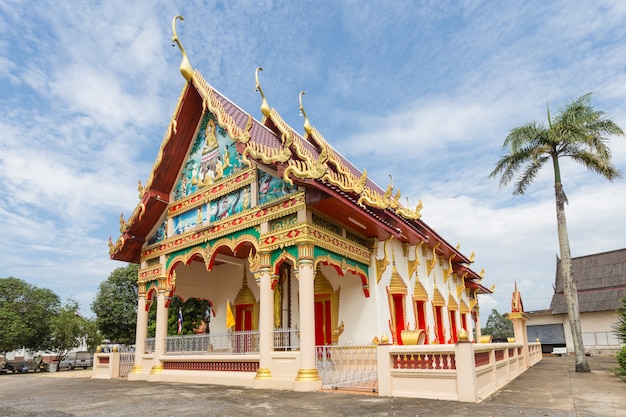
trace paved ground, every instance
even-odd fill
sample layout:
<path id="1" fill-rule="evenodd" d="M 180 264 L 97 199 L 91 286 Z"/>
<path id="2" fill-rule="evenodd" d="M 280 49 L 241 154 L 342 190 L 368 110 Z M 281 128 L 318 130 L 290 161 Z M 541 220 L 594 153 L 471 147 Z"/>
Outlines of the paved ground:
<path id="1" fill-rule="evenodd" d="M 236 417 L 275 416 L 406 416 L 417 417 L 494 416 L 529 416 L 626 417 L 626 383 L 609 374 L 608 370 L 616 366 L 613 358 L 589 358 L 592 372 L 587 374 L 574 373 L 573 358 L 547 357 L 496 394 L 479 404 L 400 398 L 388 398 L 350 393 L 334 392 L 299 393 L 284 391 L 258 390 L 195 384 L 132 382 L 124 380 L 91 380 L 90 371 L 74 370 L 55 373 L 0 375 L 0 416 L 32 417 L 105 416 L 223 416 Z"/>

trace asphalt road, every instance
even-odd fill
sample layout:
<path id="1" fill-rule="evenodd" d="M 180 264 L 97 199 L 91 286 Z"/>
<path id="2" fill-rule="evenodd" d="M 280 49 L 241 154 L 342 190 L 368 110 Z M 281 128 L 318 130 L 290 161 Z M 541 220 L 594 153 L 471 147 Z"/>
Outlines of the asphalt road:
<path id="1" fill-rule="evenodd" d="M 0 375 L 0 416 L 32 417 L 101 416 L 218 416 L 241 417 L 270 416 L 412 416 L 452 417 L 457 416 L 527 416 L 626 417 L 626 384 L 609 374 L 608 369 L 616 366 L 613 359 L 591 359 L 592 372 L 588 374 L 575 374 L 573 359 L 548 357 L 543 360 L 493 396 L 478 404 L 404 398 L 387 398 L 365 393 L 323 392 L 300 393 L 287 391 L 259 390 L 209 385 L 173 383 L 151 383 L 138 381 L 90 379 L 90 371 L 77 370 L 38 374 Z"/>

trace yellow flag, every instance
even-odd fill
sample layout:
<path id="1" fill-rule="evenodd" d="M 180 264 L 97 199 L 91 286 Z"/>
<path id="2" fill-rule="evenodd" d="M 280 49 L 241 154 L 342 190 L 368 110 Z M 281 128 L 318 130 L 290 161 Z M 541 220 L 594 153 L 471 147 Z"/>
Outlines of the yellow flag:
<path id="1" fill-rule="evenodd" d="M 227 300 L 227 304 L 226 321 L 226 328 L 229 329 L 234 326 L 236 325 L 235 317 L 234 316 L 232 312 L 229 300 Z"/>

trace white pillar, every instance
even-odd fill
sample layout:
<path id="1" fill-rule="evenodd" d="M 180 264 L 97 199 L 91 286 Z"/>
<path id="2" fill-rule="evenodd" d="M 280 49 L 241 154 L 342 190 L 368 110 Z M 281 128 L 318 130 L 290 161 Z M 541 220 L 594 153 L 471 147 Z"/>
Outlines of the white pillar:
<path id="1" fill-rule="evenodd" d="M 130 374 L 138 374 L 142 372 L 142 365 L 143 355 L 145 352 L 145 342 L 147 337 L 148 313 L 146 310 L 146 294 L 139 294 L 138 299 L 136 331 L 135 356 L 134 365 Z"/>
<path id="2" fill-rule="evenodd" d="M 273 345 L 273 305 L 274 299 L 271 287 L 271 277 L 268 269 L 262 272 L 260 279 L 260 300 L 259 323 L 259 367 L 252 385 L 256 388 L 269 388 L 268 380 L 271 380 L 271 369 Z"/>
<path id="3" fill-rule="evenodd" d="M 314 264 L 313 254 L 314 246 L 311 242 L 304 242 L 298 245 L 298 260 L 299 296 L 300 344 L 300 366 L 294 384 L 294 391 L 309 391 L 316 390 L 321 388 L 321 380 L 316 368 L 315 327 L 314 279 L 315 276 L 313 268 Z"/>
<path id="4" fill-rule="evenodd" d="M 524 362 L 525 369 L 530 368 L 529 348 L 527 332 L 526 323 L 526 317 L 524 313 L 516 312 L 518 313 L 510 313 L 506 316 L 513 322 L 514 331 L 515 343 L 521 343 L 523 346 L 522 351 Z"/>
<path id="5" fill-rule="evenodd" d="M 156 321 L 155 344 L 155 348 L 154 355 L 155 361 L 150 373 L 155 374 L 161 373 L 163 369 L 163 366 L 160 360 L 165 354 L 165 341 L 167 334 L 168 308 L 166 306 L 166 290 L 159 290 L 157 297 L 157 314 Z"/>

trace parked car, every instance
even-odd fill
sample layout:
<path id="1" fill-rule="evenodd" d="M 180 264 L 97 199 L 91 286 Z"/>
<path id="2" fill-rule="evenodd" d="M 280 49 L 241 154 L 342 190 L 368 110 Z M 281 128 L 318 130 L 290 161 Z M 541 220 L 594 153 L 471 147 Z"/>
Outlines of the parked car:
<path id="1" fill-rule="evenodd" d="M 71 370 L 77 368 L 87 368 L 93 366 L 93 357 L 91 353 L 86 351 L 84 352 L 75 352 L 69 353 L 60 361 L 58 365 L 58 369 L 66 369 Z"/>

